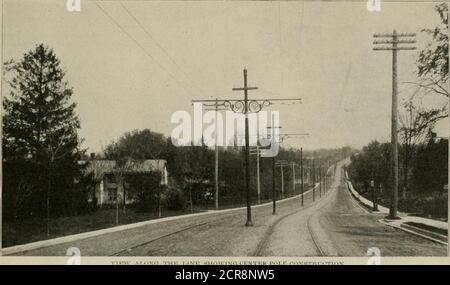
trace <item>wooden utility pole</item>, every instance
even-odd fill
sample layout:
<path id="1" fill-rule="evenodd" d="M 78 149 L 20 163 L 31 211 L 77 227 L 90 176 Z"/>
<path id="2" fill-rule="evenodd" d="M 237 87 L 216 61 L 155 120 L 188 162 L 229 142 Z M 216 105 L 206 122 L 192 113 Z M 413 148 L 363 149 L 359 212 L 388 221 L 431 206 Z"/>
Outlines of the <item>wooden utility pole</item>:
<path id="1" fill-rule="evenodd" d="M 115 221 L 117 226 L 119 223 L 119 196 L 118 187 L 116 187 L 116 219 Z"/>
<path id="2" fill-rule="evenodd" d="M 260 137 L 259 132 L 259 123 L 258 121 L 257 134 L 256 148 L 257 158 L 256 162 L 257 164 L 257 194 L 258 204 L 262 203 L 261 202 L 261 194 L 260 175 L 260 152 L 259 141 Z"/>
<path id="3" fill-rule="evenodd" d="M 273 210 L 272 214 L 275 215 L 276 213 L 276 201 L 277 197 L 276 192 L 276 182 L 275 178 L 276 164 L 276 159 L 274 155 L 272 158 L 272 198 Z M 272 134 L 271 136 L 273 141 L 275 141 L 275 128 L 281 129 L 283 127 L 279 126 L 275 126 L 274 123 L 275 123 L 274 116 L 272 116 L 272 126 L 268 127 L 267 128 L 272 130 Z"/>
<path id="4" fill-rule="evenodd" d="M 301 206 L 305 205 L 304 204 L 304 177 L 303 160 L 303 151 L 301 147 L 300 149 L 300 163 L 301 181 Z"/>
<path id="5" fill-rule="evenodd" d="M 318 172 L 319 176 L 319 198 L 321 198 L 322 194 L 323 183 L 321 182 L 323 182 L 322 177 L 323 179 L 322 174 L 322 169 L 323 168 L 319 167 L 319 174 Z"/>
<path id="6" fill-rule="evenodd" d="M 260 156 L 261 152 L 259 146 L 260 145 L 257 145 L 254 151 L 251 151 L 250 155 L 256 155 L 256 166 L 257 170 L 256 174 L 257 178 L 257 199 L 259 205 L 261 202 L 261 196 L 260 177 Z"/>
<path id="7" fill-rule="evenodd" d="M 259 159 L 260 155 L 259 147 L 257 144 L 256 149 L 257 155 L 256 155 L 257 173 L 257 201 L 259 205 L 261 202 L 261 197 L 260 180 L 260 163 Z"/>
<path id="8" fill-rule="evenodd" d="M 392 158 L 391 163 L 392 180 L 391 204 L 388 218 L 397 219 L 398 199 L 398 186 L 399 182 L 398 161 L 398 114 L 397 69 L 397 54 L 399 50 L 413 50 L 417 48 L 410 46 L 399 47 L 399 44 L 412 44 L 416 43 L 415 39 L 411 39 L 417 36 L 413 33 L 404 33 L 398 34 L 395 29 L 394 29 L 392 34 L 375 34 L 373 38 L 388 38 L 388 40 L 379 40 L 373 41 L 374 45 L 385 45 L 383 46 L 377 46 L 372 49 L 376 51 L 392 51 L 392 98 L 391 121 L 391 138 Z"/>
<path id="9" fill-rule="evenodd" d="M 281 195 L 283 199 L 284 197 L 284 177 L 283 173 L 284 165 L 280 165 L 281 173 Z"/>
<path id="10" fill-rule="evenodd" d="M 218 176 L 219 159 L 218 144 L 218 125 L 217 121 L 218 105 L 217 99 L 216 98 L 215 111 L 215 207 L 217 211 L 219 208 L 219 188 L 218 183 L 219 185 Z"/>
<path id="11" fill-rule="evenodd" d="M 282 199 L 284 196 L 284 167 L 287 167 L 289 164 L 284 160 L 278 160 L 280 161 L 276 162 L 276 166 L 280 167 L 281 177 L 281 193 Z"/>
<path id="12" fill-rule="evenodd" d="M 276 213 L 276 191 L 275 174 L 275 157 L 276 156 L 272 157 L 272 195 L 273 213 L 271 214 L 275 215 Z"/>
<path id="13" fill-rule="evenodd" d="M 220 105 L 218 99 L 216 98 L 213 105 L 206 105 L 214 108 L 204 109 L 206 110 L 215 112 L 215 178 L 215 208 L 219 210 L 219 158 L 218 137 L 218 112 L 224 110 L 228 110 L 224 108 L 219 108 Z"/>
<path id="14" fill-rule="evenodd" d="M 296 191 L 295 182 L 296 184 L 295 179 L 295 162 L 292 162 L 292 171 L 293 179 L 292 177 L 293 183 L 293 193 L 295 194 Z"/>
<path id="15" fill-rule="evenodd" d="M 193 207 L 192 192 L 192 188 L 190 184 L 189 186 L 189 191 L 190 207 L 191 213 L 195 212 L 194 211 Z"/>
<path id="16" fill-rule="evenodd" d="M 312 161 L 312 172 L 313 188 L 313 201 L 315 201 L 315 163 L 313 158 Z"/>

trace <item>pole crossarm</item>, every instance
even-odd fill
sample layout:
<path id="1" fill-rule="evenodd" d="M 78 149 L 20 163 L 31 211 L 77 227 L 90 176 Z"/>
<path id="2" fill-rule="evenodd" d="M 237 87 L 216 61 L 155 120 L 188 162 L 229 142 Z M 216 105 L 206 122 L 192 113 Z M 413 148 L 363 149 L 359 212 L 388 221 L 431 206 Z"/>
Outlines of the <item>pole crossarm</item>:
<path id="1" fill-rule="evenodd" d="M 226 108 L 207 108 L 203 110 L 207 111 L 225 111 L 229 109 Z"/>
<path id="2" fill-rule="evenodd" d="M 309 136 L 309 133 L 286 133 L 284 134 L 280 134 L 278 135 L 278 139 L 277 143 L 281 143 L 286 139 L 287 139 L 300 136 Z M 267 134 L 267 137 L 270 138 L 271 138 L 271 134 Z M 271 128 L 273 127 L 269 127 L 267 128 Z"/>
<path id="3" fill-rule="evenodd" d="M 286 160 L 276 160 L 275 163 L 276 165 L 281 166 L 281 165 L 284 166 L 289 165 L 288 161 Z"/>
<path id="4" fill-rule="evenodd" d="M 395 47 L 397 48 L 389 47 L 377 47 L 373 48 L 374 51 L 387 50 L 416 50 L 416 47 Z"/>
<path id="5" fill-rule="evenodd" d="M 210 107 L 220 106 L 226 108 L 223 110 L 230 110 L 236 113 L 246 113 L 245 100 L 235 99 L 223 99 L 219 100 L 209 99 L 201 99 L 199 100 L 192 100 L 192 103 L 203 103 L 203 105 Z M 247 99 L 247 113 L 256 113 L 260 112 L 263 108 L 274 104 L 274 102 L 284 101 L 301 102 L 301 98 L 282 98 L 278 99 L 263 98 L 259 99 Z M 244 88 L 233 88 L 233 91 L 240 91 L 244 90 Z M 247 90 L 255 90 L 258 88 L 247 87 Z"/>
<path id="6" fill-rule="evenodd" d="M 374 34 L 373 37 L 376 38 L 395 37 L 393 36 L 400 37 L 415 37 L 416 35 L 416 33 L 400 33 L 395 35 L 392 33 L 382 33 L 380 34 Z"/>
<path id="7" fill-rule="evenodd" d="M 232 91 L 239 91 L 252 90 L 256 90 L 259 88 L 257 87 L 241 87 L 237 88 L 232 88 Z"/>
<path id="8" fill-rule="evenodd" d="M 261 154 L 261 150 L 259 148 L 257 149 L 251 149 L 250 151 L 250 155 L 260 155 Z"/>
<path id="9" fill-rule="evenodd" d="M 395 41 L 391 40 L 382 40 L 380 41 L 374 41 L 373 44 L 391 44 L 395 43 Z M 416 43 L 416 40 L 412 39 L 406 39 L 404 40 L 397 40 L 396 43 L 400 43 L 398 44 L 405 43 Z"/>
<path id="10" fill-rule="evenodd" d="M 385 40 L 374 40 L 373 43 L 376 46 L 372 48 L 375 51 L 383 51 L 390 50 L 394 51 L 403 50 L 414 50 L 417 48 L 413 46 L 398 46 L 401 44 L 415 44 L 416 42 L 415 38 L 416 34 L 414 33 L 397 33 L 394 29 L 394 32 L 390 34 L 374 34 L 373 37 L 376 38 L 390 38 Z"/>

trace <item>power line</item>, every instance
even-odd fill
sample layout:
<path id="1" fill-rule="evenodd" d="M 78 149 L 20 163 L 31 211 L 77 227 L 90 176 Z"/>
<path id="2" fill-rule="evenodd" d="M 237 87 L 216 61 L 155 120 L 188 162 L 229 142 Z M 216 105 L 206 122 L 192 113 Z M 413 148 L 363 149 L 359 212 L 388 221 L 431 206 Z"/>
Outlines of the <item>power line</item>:
<path id="1" fill-rule="evenodd" d="M 132 12 L 121 2 L 119 3 L 122 7 L 127 13 L 136 23 L 152 41 L 158 46 L 174 65 L 179 69 L 181 73 L 183 73 L 186 78 L 189 79 L 188 75 L 179 65 L 167 51 L 153 36 L 142 24 Z M 191 82 L 191 85 L 203 93 L 201 89 L 197 86 Z"/>
<path id="2" fill-rule="evenodd" d="M 174 80 L 178 83 L 179 86 L 183 88 L 186 92 L 192 95 L 193 95 L 183 84 L 181 81 L 174 76 L 146 50 L 141 44 L 124 29 L 107 11 L 96 2 L 94 2 L 99 9 L 130 39 L 153 61 L 163 70 Z"/>

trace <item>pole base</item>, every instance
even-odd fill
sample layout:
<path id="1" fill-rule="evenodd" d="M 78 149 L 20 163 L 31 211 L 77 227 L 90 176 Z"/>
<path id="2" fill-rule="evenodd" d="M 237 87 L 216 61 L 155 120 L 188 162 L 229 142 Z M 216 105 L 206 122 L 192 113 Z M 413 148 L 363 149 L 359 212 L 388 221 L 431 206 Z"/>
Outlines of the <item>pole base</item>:
<path id="1" fill-rule="evenodd" d="M 397 216 L 393 216 L 389 215 L 385 217 L 387 218 L 385 219 L 393 220 L 397 220 L 401 219 L 401 218 Z"/>
<path id="2" fill-rule="evenodd" d="M 252 221 L 250 220 L 248 220 L 245 225 L 247 227 L 252 227 L 253 225 Z"/>

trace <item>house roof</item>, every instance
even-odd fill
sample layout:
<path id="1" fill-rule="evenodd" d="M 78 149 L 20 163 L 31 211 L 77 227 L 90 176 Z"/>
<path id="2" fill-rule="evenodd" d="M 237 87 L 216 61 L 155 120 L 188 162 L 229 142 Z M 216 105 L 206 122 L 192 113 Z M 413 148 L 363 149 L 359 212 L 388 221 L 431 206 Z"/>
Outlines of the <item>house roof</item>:
<path id="1" fill-rule="evenodd" d="M 163 172 L 166 166 L 167 162 L 164 160 L 150 160 L 136 161 L 128 160 L 120 170 L 126 173 L 138 173 L 159 172 Z M 81 161 L 80 164 L 86 164 L 85 172 L 86 174 L 95 173 L 95 175 L 101 175 L 114 173 L 118 171 L 117 164 L 116 160 L 90 160 L 86 161 Z"/>

